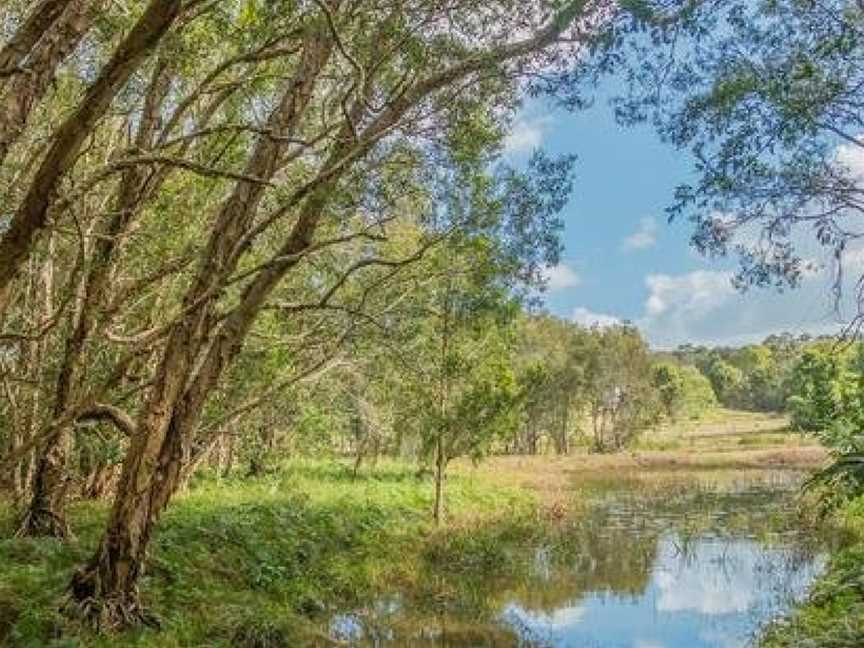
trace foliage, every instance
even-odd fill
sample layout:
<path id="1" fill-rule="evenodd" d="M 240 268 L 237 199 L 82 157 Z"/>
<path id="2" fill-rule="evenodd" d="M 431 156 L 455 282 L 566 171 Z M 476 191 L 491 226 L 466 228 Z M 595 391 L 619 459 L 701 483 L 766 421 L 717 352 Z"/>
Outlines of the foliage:
<path id="1" fill-rule="evenodd" d="M 792 387 L 791 383 L 793 370 L 803 351 L 819 341 L 805 335 L 794 337 L 790 334 L 771 335 L 761 343 L 734 347 L 707 347 L 684 344 L 667 355 L 680 364 L 695 366 L 709 379 L 717 399 L 725 407 L 754 411 L 771 412 L 785 411 Z"/>
<path id="2" fill-rule="evenodd" d="M 860 645 L 864 639 L 864 586 L 861 567 L 864 562 L 864 544 L 861 533 L 864 528 L 864 500 L 859 498 L 846 506 L 843 511 L 843 519 L 848 532 L 851 536 L 846 546 L 839 549 L 831 556 L 825 572 L 816 582 L 808 597 L 787 616 L 769 625 L 759 637 L 759 645 L 765 648 L 791 648 L 801 646 L 816 646 L 830 648 L 849 648 Z"/>
<path id="3" fill-rule="evenodd" d="M 619 114 L 625 122 L 652 120 L 665 140 L 694 154 L 696 181 L 678 187 L 669 215 L 688 219 L 694 224 L 693 244 L 706 255 L 737 254 L 739 259 L 738 286 L 798 286 L 823 260 L 833 264 L 835 298 L 845 289 L 844 260 L 852 253 L 861 234 L 855 224 L 860 218 L 861 175 L 854 162 L 861 150 L 862 59 L 864 55 L 864 13 L 860 4 L 837 0 L 816 3 L 785 0 L 766 2 L 649 2 L 643 25 L 652 36 L 628 43 L 639 52 L 632 57 L 629 94 L 618 101 Z M 813 246 L 826 252 L 814 264 Z"/>
<path id="4" fill-rule="evenodd" d="M 697 418 L 717 406 L 717 399 L 710 381 L 694 366 L 681 366 L 669 363 L 661 363 L 654 366 L 653 371 L 653 382 L 658 392 L 658 397 L 665 411 L 666 416 L 673 420 L 683 416 L 687 418 Z"/>
<path id="5" fill-rule="evenodd" d="M 812 346 L 804 351 L 793 372 L 791 383 L 793 391 L 789 404 L 793 425 L 814 434 L 832 455 L 832 463 L 814 475 L 808 484 L 812 488 L 819 488 L 826 512 L 864 493 L 864 398 L 864 374 L 860 370 L 861 343 L 842 346 L 821 344 Z"/>

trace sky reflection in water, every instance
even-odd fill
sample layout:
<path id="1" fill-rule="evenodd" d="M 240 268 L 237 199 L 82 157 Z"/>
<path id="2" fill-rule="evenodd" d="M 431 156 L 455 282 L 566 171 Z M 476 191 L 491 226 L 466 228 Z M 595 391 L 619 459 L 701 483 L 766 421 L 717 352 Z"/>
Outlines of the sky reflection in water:
<path id="1" fill-rule="evenodd" d="M 802 597 L 824 566 L 827 546 L 837 540 L 832 533 L 814 535 L 813 528 L 801 528 L 793 510 L 801 474 L 766 470 L 729 482 L 706 475 L 674 474 L 665 482 L 655 475 L 638 475 L 575 483 L 578 499 L 590 504 L 571 520 L 566 535 L 572 546 L 563 560 L 543 546 L 525 558 L 529 575 L 509 578 L 500 574 L 447 583 L 463 604 L 432 612 L 394 592 L 391 598 L 372 601 L 367 607 L 332 617 L 329 636 L 348 645 L 377 646 L 523 646 L 536 648 L 737 648 L 750 645 L 762 625 L 789 609 L 793 601 Z"/>
<path id="2" fill-rule="evenodd" d="M 690 540 L 685 548 L 676 536 L 668 535 L 660 539 L 648 584 L 641 594 L 623 595 L 612 592 L 591 592 L 550 612 L 539 612 L 515 602 L 508 604 L 501 615 L 502 622 L 514 630 L 524 643 L 539 646 L 657 648 L 739 647 L 748 645 L 755 631 L 761 624 L 785 610 L 793 599 L 802 596 L 822 566 L 822 558 L 807 557 L 792 547 L 765 547 L 752 540 L 709 537 Z"/>

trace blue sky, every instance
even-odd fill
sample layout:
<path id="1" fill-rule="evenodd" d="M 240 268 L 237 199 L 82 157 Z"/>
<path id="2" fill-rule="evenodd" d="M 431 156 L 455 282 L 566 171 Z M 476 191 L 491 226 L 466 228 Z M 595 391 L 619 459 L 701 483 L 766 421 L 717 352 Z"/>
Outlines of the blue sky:
<path id="1" fill-rule="evenodd" d="M 828 293 L 830 274 L 827 262 L 824 271 L 808 277 L 799 290 L 779 294 L 765 289 L 740 295 L 729 284 L 735 259 L 713 260 L 702 258 L 689 245 L 690 228 L 688 222 L 667 223 L 664 213 L 678 184 L 693 177 L 691 156 L 662 143 L 651 127 L 625 128 L 617 124 L 608 102 L 599 99 L 592 108 L 576 114 L 550 108 L 548 104 L 536 102 L 525 105 L 507 142 L 506 155 L 515 161 L 526 157 L 537 146 L 554 153 L 578 154 L 574 193 L 564 213 L 565 224 L 563 264 L 550 270 L 550 289 L 546 296 L 548 311 L 587 324 L 626 320 L 636 323 L 654 347 L 667 348 L 686 342 L 710 344 L 740 344 L 760 340 L 773 332 L 812 333 L 836 332 L 840 327 Z M 812 256 L 823 263 L 815 247 Z"/>

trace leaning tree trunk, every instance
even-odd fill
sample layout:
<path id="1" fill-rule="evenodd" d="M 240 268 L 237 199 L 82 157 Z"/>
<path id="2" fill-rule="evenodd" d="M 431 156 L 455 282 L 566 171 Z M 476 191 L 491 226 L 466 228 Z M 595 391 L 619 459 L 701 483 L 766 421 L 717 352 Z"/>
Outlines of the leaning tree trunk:
<path id="1" fill-rule="evenodd" d="M 298 253 L 308 248 L 323 205 L 323 195 L 311 201 L 311 215 L 304 212 L 285 244 L 288 259 L 264 272 L 245 290 L 241 305 L 225 318 L 218 333 L 213 329 L 217 322 L 213 292 L 220 277 L 228 277 L 237 260 L 232 251 L 240 238 L 244 236 L 264 192 L 261 184 L 240 183 L 222 206 L 196 278 L 184 299 L 185 315 L 172 329 L 125 460 L 109 523 L 94 557 L 72 578 L 70 607 L 100 628 L 107 629 L 154 622 L 139 600 L 138 584 L 144 568 L 148 544 L 159 515 L 180 486 L 190 450 L 189 445 L 206 399 L 225 369 L 236 356 L 257 312 L 285 272 L 297 263 Z M 332 43 L 316 32 L 308 34 L 299 70 L 268 121 L 274 131 L 290 135 L 309 102 L 312 89 L 332 50 Z M 262 136 L 247 162 L 247 175 L 269 178 L 276 172 L 285 145 Z M 213 335 L 202 361 L 191 378 L 202 349 Z"/>
<path id="2" fill-rule="evenodd" d="M 65 505 L 68 487 L 68 472 L 66 462 L 71 444 L 71 435 L 64 432 L 39 459 L 33 482 L 33 493 L 18 534 L 32 537 L 43 536 L 61 538 L 67 538 L 70 532 L 65 513 Z"/>
<path id="3" fill-rule="evenodd" d="M 125 462 L 107 529 L 93 558 L 74 575 L 70 587 L 71 607 L 101 630 L 107 631 L 140 624 L 156 625 L 156 619 L 146 611 L 139 598 L 139 580 L 143 573 L 149 540 L 160 515 L 170 498 L 180 487 L 184 453 L 183 440 L 187 425 L 191 422 L 187 417 L 175 414 L 163 435 L 156 430 L 140 429 L 134 438 Z M 149 425 L 165 429 L 164 413 L 151 411 Z"/>
<path id="4" fill-rule="evenodd" d="M 50 207 L 62 179 L 76 162 L 79 152 L 98 122 L 109 108 L 114 98 L 171 27 L 181 8 L 181 0 L 151 0 L 136 24 L 121 42 L 94 82 L 87 91 L 76 109 L 57 129 L 47 153 L 42 161 L 0 241 L 0 293 L 12 281 L 22 263 L 29 255 L 37 234 L 45 227 Z"/>
<path id="5" fill-rule="evenodd" d="M 36 44 L 50 29 L 72 0 L 41 0 L 31 11 L 21 26 L 9 40 L 0 51 L 0 74 L 3 78 L 12 77 L 25 72 L 22 68 L 21 64 Z"/>
<path id="6" fill-rule="evenodd" d="M 32 111 L 54 83 L 56 74 L 60 66 L 77 46 L 91 25 L 97 9 L 97 3 L 89 0 L 71 0 L 51 30 L 46 31 L 32 52 L 28 52 L 26 69 L 12 76 L 0 101 L 0 164 L 4 161 L 10 148 L 23 132 Z"/>
<path id="7" fill-rule="evenodd" d="M 89 270 L 83 286 L 83 296 L 79 312 L 73 316 L 72 330 L 67 338 L 54 390 L 55 396 L 53 412 L 54 421 L 63 419 L 72 405 L 83 378 L 82 373 L 86 345 L 97 325 L 110 288 L 110 276 L 115 254 L 120 241 L 128 230 L 141 198 L 146 178 L 139 169 L 134 168 L 124 172 L 114 200 L 116 207 L 111 218 L 99 226 L 99 238 L 95 245 Z M 19 530 L 19 535 L 65 537 L 70 533 L 65 518 L 66 486 L 66 467 L 73 442 L 73 429 L 70 423 L 59 427 L 44 443 L 36 468 L 36 476 L 33 482 L 33 494 Z M 158 111 L 168 91 L 170 76 L 165 67 L 159 67 L 154 71 L 145 99 L 145 108 L 136 137 L 136 145 L 142 149 L 150 146 Z"/>

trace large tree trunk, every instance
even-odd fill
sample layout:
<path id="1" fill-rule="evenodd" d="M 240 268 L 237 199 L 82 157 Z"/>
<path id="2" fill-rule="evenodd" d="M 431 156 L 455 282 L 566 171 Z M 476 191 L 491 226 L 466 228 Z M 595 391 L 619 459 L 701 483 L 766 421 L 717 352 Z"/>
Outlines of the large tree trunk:
<path id="1" fill-rule="evenodd" d="M 142 623 L 152 625 L 157 622 L 143 607 L 139 599 L 138 584 L 144 569 L 147 548 L 154 527 L 170 498 L 180 486 L 184 454 L 183 440 L 188 427 L 198 417 L 189 417 L 177 412 L 169 421 L 167 413 L 152 411 L 148 421 L 151 429 L 143 428 L 134 437 L 125 462 L 107 529 L 93 558 L 73 576 L 71 586 L 72 606 L 101 630 L 112 630 Z M 166 431 L 163 435 L 158 434 L 159 427 Z"/>
<path id="2" fill-rule="evenodd" d="M 33 482 L 32 495 L 18 534 L 24 536 L 43 536 L 65 538 L 70 534 L 65 515 L 65 505 L 69 479 L 67 464 L 72 439 L 71 434 L 64 429 L 63 434 L 46 450 L 40 454 Z"/>
<path id="3" fill-rule="evenodd" d="M 243 305 L 226 318 L 215 336 L 218 320 L 214 315 L 217 288 L 237 264 L 234 248 L 247 231 L 264 192 L 261 184 L 240 182 L 221 207 L 196 278 L 184 299 L 185 316 L 172 328 L 134 436 L 126 455 L 118 490 L 105 535 L 90 563 L 76 573 L 71 584 L 72 603 L 92 622 L 103 629 L 152 622 L 139 601 L 138 587 L 152 530 L 162 510 L 180 486 L 194 430 L 207 397 L 237 353 L 260 307 L 288 268 L 293 267 L 297 259 L 262 273 L 267 279 L 253 282 L 244 294 Z M 314 31 L 306 38 L 303 61 L 268 122 L 271 131 L 291 136 L 312 97 L 312 88 L 332 51 L 332 43 Z M 260 137 L 246 167 L 246 175 L 268 179 L 276 172 L 284 145 L 268 137 Z M 303 226 L 287 241 L 292 253 L 308 248 L 314 228 Z M 203 352 L 204 360 L 194 369 Z"/>

